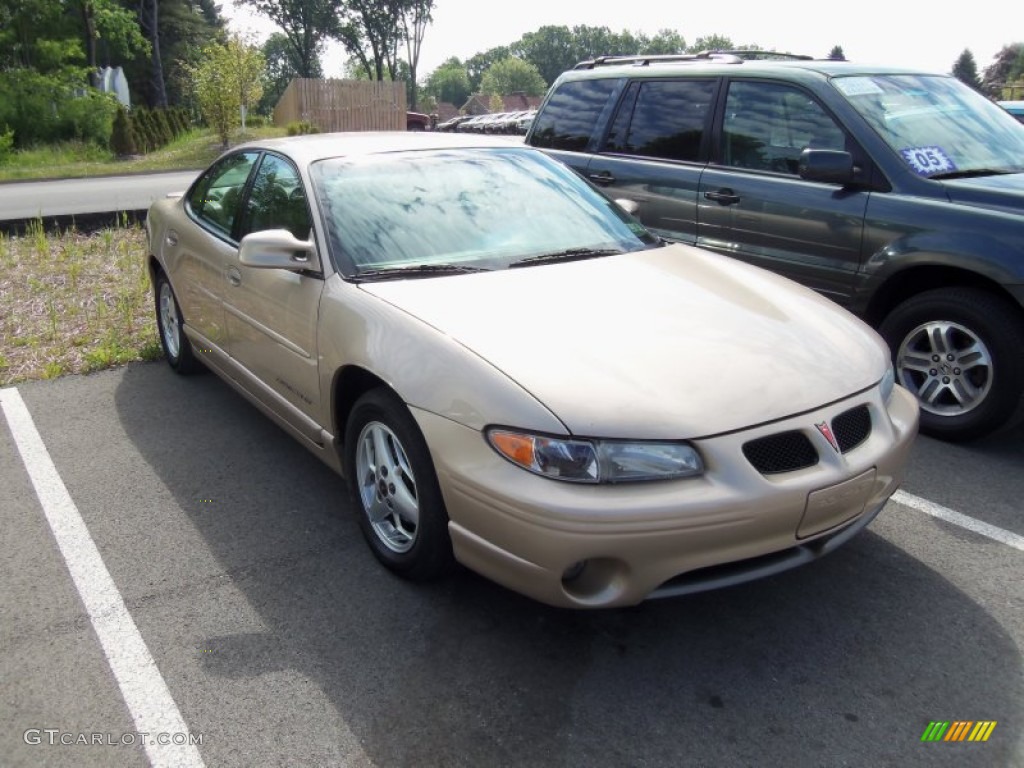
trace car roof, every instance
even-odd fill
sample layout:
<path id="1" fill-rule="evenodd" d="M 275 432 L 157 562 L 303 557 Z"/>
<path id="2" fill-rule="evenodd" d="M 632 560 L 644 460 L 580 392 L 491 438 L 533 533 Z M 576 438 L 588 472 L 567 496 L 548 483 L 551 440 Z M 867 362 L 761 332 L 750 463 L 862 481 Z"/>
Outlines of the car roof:
<path id="1" fill-rule="evenodd" d="M 776 76 L 783 72 L 792 73 L 801 71 L 827 77 L 842 75 L 927 74 L 949 77 L 950 75 L 913 68 L 804 57 L 796 57 L 789 59 L 750 59 L 727 53 L 711 53 L 698 55 L 606 57 L 580 63 L 573 69 L 562 74 L 560 79 L 579 79 L 627 77 L 658 77 L 692 75 Z M 770 56 L 774 52 L 763 52 Z"/>
<path id="2" fill-rule="evenodd" d="M 236 151 L 243 149 L 263 149 L 275 151 L 287 155 L 300 164 L 308 164 L 318 160 L 336 157 L 351 157 L 399 151 L 513 146 L 527 148 L 520 142 L 515 142 L 509 137 L 456 133 L 410 131 L 380 131 L 376 132 L 348 132 L 313 134 L 248 142 L 232 149 Z"/>
<path id="3" fill-rule="evenodd" d="M 1024 100 L 1010 100 L 1008 101 L 998 101 L 997 104 L 1007 110 L 1013 112 L 1024 112 Z"/>

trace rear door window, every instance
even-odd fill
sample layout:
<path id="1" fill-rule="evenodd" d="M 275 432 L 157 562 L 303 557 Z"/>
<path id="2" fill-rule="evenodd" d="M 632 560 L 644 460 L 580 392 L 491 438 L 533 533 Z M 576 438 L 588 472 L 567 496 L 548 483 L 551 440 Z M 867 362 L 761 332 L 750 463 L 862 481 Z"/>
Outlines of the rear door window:
<path id="1" fill-rule="evenodd" d="M 535 119 L 530 144 L 539 148 L 582 152 L 586 150 L 599 121 L 619 83 L 616 79 L 598 79 L 566 82 L 553 94 Z"/>
<path id="2" fill-rule="evenodd" d="M 699 160 L 702 142 L 707 128 L 717 84 L 715 79 L 688 79 L 690 80 L 640 81 L 632 83 L 613 122 L 604 151 L 670 160 L 693 162 Z"/>

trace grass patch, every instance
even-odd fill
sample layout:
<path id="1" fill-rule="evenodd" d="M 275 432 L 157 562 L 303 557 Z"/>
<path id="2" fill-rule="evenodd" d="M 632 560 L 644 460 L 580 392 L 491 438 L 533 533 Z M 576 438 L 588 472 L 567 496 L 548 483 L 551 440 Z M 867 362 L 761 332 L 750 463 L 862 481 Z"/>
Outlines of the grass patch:
<path id="1" fill-rule="evenodd" d="M 209 129 L 194 129 L 176 139 L 164 147 L 148 154 L 129 158 L 116 158 L 110 150 L 91 144 L 72 142 L 15 151 L 6 161 L 0 163 L 0 181 L 57 178 L 74 178 L 169 170 L 188 170 L 205 168 L 223 151 L 219 140 Z M 246 141 L 287 135 L 284 127 L 266 126 L 257 128 L 248 128 L 244 136 L 237 132 L 232 138 L 232 145 Z"/>
<path id="2" fill-rule="evenodd" d="M 23 237 L 0 236 L 0 387 L 27 380 L 55 378 L 70 373 L 86 373 L 138 360 L 153 360 L 163 356 L 156 330 L 151 287 L 144 263 L 145 233 L 140 226 L 111 228 L 86 236 L 72 229 L 56 234 L 46 234 L 41 226 L 29 228 Z"/>

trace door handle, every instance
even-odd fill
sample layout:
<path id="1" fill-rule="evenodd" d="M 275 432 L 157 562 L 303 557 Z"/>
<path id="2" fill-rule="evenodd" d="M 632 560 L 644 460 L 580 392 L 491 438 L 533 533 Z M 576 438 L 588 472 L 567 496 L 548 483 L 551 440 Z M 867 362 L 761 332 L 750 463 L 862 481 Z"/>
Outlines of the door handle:
<path id="1" fill-rule="evenodd" d="M 232 286 L 236 287 L 240 286 L 242 281 L 241 274 L 238 269 L 234 267 L 230 267 L 226 272 L 226 276 L 227 280 Z"/>
<path id="2" fill-rule="evenodd" d="M 168 230 L 166 234 L 165 239 L 168 246 L 175 247 L 178 243 L 178 233 L 174 230 Z"/>
<path id="3" fill-rule="evenodd" d="M 724 188 L 715 192 L 704 192 L 705 199 L 717 202 L 721 205 L 732 205 L 740 202 L 741 198 L 728 188 Z"/>
<path id="4" fill-rule="evenodd" d="M 603 171 L 598 173 L 588 174 L 588 178 L 595 183 L 601 185 L 608 185 L 614 183 L 616 180 L 614 176 L 608 171 Z"/>

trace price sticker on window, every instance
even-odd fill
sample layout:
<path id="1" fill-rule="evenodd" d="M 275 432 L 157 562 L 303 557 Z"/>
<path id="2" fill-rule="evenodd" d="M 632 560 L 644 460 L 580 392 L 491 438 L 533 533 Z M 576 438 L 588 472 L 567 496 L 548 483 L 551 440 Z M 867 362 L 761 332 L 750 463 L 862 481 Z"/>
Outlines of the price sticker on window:
<path id="1" fill-rule="evenodd" d="M 941 173 L 956 171 L 956 166 L 947 154 L 939 146 L 925 146 L 904 149 L 900 150 L 901 155 L 916 173 L 923 176 L 930 176 Z"/>

